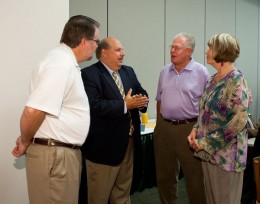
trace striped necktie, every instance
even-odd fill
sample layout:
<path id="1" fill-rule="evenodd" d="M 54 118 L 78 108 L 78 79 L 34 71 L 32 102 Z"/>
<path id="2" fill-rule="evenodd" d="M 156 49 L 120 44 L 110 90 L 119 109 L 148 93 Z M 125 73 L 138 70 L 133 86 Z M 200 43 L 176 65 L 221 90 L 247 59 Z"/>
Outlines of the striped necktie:
<path id="1" fill-rule="evenodd" d="M 122 95 L 123 99 L 125 99 L 125 94 L 124 89 L 122 83 L 118 80 L 117 76 L 117 72 L 115 71 L 113 71 L 112 75 L 115 82 L 119 90 L 121 95 Z M 134 127 L 132 123 L 131 113 L 128 111 L 128 112 L 130 116 L 130 128 L 129 135 L 132 136 L 134 129 Z"/>
<path id="2" fill-rule="evenodd" d="M 117 76 L 117 72 L 115 71 L 113 71 L 112 75 L 115 82 L 119 90 L 121 95 L 122 95 L 123 99 L 125 99 L 125 94 L 124 89 L 122 84 L 119 80 Z"/>

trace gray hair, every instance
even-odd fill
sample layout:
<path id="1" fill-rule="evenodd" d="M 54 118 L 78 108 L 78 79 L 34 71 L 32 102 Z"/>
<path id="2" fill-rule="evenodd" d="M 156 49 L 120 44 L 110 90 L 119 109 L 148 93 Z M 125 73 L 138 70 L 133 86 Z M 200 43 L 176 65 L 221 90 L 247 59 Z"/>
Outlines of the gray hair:
<path id="1" fill-rule="evenodd" d="M 174 40 L 178 38 L 181 38 L 185 40 L 185 44 L 186 48 L 192 48 L 193 52 L 194 51 L 195 45 L 195 40 L 194 36 L 191 35 L 187 33 L 183 32 L 182 32 L 178 34 L 174 37 Z"/>

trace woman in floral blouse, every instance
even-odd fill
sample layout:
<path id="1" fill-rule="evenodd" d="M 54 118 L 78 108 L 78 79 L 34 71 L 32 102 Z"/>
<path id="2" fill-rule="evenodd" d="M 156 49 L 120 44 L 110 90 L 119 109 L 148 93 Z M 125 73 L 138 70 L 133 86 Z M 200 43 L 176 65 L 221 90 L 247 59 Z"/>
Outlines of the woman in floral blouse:
<path id="1" fill-rule="evenodd" d="M 212 75 L 207 84 L 203 95 L 200 102 L 200 111 L 198 121 L 188 137 L 189 144 L 195 151 L 194 155 L 202 159 L 202 166 L 205 182 L 206 192 L 208 204 L 239 204 L 241 198 L 243 179 L 243 172 L 246 166 L 247 148 L 247 134 L 248 98 L 248 90 L 246 82 L 242 73 L 234 67 L 233 63 L 238 57 L 240 52 L 240 48 L 236 39 L 232 36 L 228 34 L 223 33 L 221 34 L 212 36 L 208 42 L 208 49 L 206 53 L 207 63 L 211 65 L 217 70 L 216 74 Z"/>

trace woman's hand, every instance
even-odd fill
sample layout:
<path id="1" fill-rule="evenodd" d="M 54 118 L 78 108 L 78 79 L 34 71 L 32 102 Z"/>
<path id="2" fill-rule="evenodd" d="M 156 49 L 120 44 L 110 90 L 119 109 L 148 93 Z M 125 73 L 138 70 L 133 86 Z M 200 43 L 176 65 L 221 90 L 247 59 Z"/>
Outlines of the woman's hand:
<path id="1" fill-rule="evenodd" d="M 196 152 L 200 151 L 201 149 L 202 151 L 202 148 L 199 144 L 197 139 L 194 139 L 193 142 L 192 146 L 191 146 L 194 150 Z"/>
<path id="2" fill-rule="evenodd" d="M 193 145 L 193 143 L 196 138 L 197 134 L 197 129 L 193 128 L 190 134 L 191 135 L 188 135 L 187 139 L 190 146 L 191 148 Z"/>

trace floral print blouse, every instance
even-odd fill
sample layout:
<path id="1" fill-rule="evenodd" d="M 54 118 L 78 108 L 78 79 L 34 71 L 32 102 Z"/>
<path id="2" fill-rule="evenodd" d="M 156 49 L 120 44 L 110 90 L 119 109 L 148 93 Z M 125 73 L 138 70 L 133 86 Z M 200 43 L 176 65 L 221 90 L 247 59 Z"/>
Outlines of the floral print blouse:
<path id="1" fill-rule="evenodd" d="M 195 154 L 203 159 L 219 166 L 226 171 L 233 171 L 240 172 L 244 170 L 246 166 L 247 150 L 247 135 L 248 99 L 248 90 L 247 85 L 242 73 L 239 70 L 235 69 L 230 72 L 223 78 L 217 82 L 214 81 L 215 73 L 209 80 L 206 86 L 205 91 L 200 101 L 200 110 L 198 122 L 194 127 L 197 128 L 197 137 L 199 144 L 203 149 L 203 150 Z"/>

